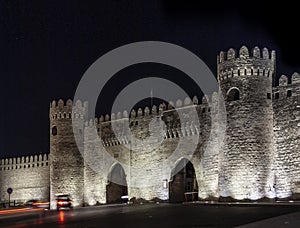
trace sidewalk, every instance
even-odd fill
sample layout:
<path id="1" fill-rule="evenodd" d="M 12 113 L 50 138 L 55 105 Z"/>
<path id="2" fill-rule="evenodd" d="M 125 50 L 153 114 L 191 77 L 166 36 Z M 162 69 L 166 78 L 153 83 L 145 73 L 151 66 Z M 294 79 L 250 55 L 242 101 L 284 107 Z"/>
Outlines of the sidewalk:
<path id="1" fill-rule="evenodd" d="M 268 202 L 227 202 L 209 201 L 197 201 L 187 202 L 183 202 L 183 204 L 194 205 L 212 205 L 219 206 L 217 205 L 224 206 L 289 206 L 294 207 L 292 206 L 299 207 L 300 207 L 300 201 L 294 201 L 290 200 L 292 201 L 286 201 Z"/>

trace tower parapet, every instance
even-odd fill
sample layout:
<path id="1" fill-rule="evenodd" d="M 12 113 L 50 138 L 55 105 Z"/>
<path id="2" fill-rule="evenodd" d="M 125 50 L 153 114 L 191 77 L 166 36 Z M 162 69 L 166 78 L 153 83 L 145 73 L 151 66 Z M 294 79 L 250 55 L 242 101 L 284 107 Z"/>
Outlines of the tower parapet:
<path id="1" fill-rule="evenodd" d="M 232 47 L 226 52 L 221 51 L 217 58 L 218 64 L 218 81 L 220 82 L 229 78 L 246 75 L 256 75 L 269 77 L 270 79 L 274 79 L 274 73 L 276 57 L 275 51 L 269 52 L 267 48 L 263 48 L 262 51 L 257 47 L 254 47 L 251 52 L 251 54 L 246 46 L 242 46 L 237 53 Z"/>
<path id="2" fill-rule="evenodd" d="M 62 99 L 57 100 L 59 101 L 53 100 L 50 104 L 50 111 L 49 116 L 51 120 L 58 119 L 65 119 L 78 118 L 83 119 L 87 118 L 88 104 L 87 102 L 82 103 L 79 99 L 74 105 L 74 110 L 73 108 L 73 104 L 72 100 L 68 99 L 65 103 Z M 73 117 L 72 114 L 72 110 L 73 112 Z"/>

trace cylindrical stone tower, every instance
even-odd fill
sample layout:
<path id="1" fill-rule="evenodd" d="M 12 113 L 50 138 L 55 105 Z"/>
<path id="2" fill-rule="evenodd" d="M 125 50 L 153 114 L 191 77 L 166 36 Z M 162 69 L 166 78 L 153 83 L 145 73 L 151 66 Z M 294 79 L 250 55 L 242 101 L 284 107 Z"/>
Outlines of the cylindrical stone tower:
<path id="1" fill-rule="evenodd" d="M 75 108 L 76 112 L 74 112 L 72 117 L 72 110 L 73 104 L 71 100 L 68 100 L 65 105 L 63 100 L 59 100 L 57 103 L 53 101 L 50 106 L 50 185 L 50 205 L 51 209 L 56 209 L 56 194 L 70 194 L 73 200 L 73 206 L 78 206 L 83 204 L 84 177 L 83 172 L 83 159 L 80 152 L 83 148 L 83 133 L 84 121 L 87 116 L 87 112 L 88 108 L 86 102 L 83 106 L 80 101 L 76 101 Z M 77 132 L 73 132 L 72 123 L 72 118 L 74 118 L 76 126 Z M 74 136 L 76 134 L 81 141 L 77 146 Z"/>
<path id="2" fill-rule="evenodd" d="M 275 51 L 270 52 L 265 47 L 262 51 L 257 47 L 254 48 L 250 54 L 246 46 L 242 46 L 237 55 L 234 49 L 230 49 L 227 53 L 221 52 L 218 58 L 218 80 L 224 97 L 227 116 L 226 140 L 219 183 L 221 196 L 226 197 L 230 196 L 236 199 L 250 199 L 255 200 L 265 197 L 272 197 L 273 178 L 272 171 L 273 159 L 275 154 L 274 150 L 273 133 L 272 83 L 275 71 Z"/>

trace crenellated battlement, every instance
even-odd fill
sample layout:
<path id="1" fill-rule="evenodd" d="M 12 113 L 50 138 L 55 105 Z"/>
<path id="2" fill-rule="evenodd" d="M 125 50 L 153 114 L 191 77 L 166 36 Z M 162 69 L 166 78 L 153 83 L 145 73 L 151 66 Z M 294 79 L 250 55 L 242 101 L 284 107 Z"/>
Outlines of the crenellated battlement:
<path id="1" fill-rule="evenodd" d="M 59 101 L 54 100 L 50 103 L 50 107 L 49 118 L 53 120 L 58 119 L 68 119 L 75 118 L 84 119 L 87 117 L 88 111 L 88 102 L 83 103 L 79 100 L 78 99 L 74 105 L 73 102 L 70 98 L 65 102 L 61 99 L 57 100 Z M 74 111 L 73 109 L 74 106 Z M 73 115 L 72 113 L 73 110 Z"/>
<path id="2" fill-rule="evenodd" d="M 201 100 L 203 102 L 199 104 L 199 100 L 197 96 L 194 96 L 192 100 L 188 97 L 187 96 L 184 100 L 178 99 L 177 98 L 176 102 L 170 101 L 166 104 L 164 102 L 157 106 L 153 105 L 151 109 L 147 106 L 143 108 L 133 109 L 132 109 L 128 115 L 128 111 L 119 112 L 116 114 L 114 113 L 110 114 L 102 115 L 98 118 L 93 119 L 95 120 L 86 121 L 86 126 L 92 126 L 95 124 L 100 124 L 100 123 L 113 121 L 120 120 L 125 118 L 128 119 L 128 118 L 132 119 L 143 118 L 152 115 L 160 115 L 164 112 L 166 111 L 170 111 L 176 109 L 174 108 L 179 109 L 188 107 L 198 105 L 202 108 L 205 108 L 209 106 L 209 103 L 214 103 L 217 101 L 212 98 L 212 96 L 204 95 Z"/>
<path id="3" fill-rule="evenodd" d="M 294 72 L 291 77 L 291 78 L 290 82 L 292 83 L 289 83 L 288 77 L 285 75 L 281 75 L 279 79 L 279 86 L 286 86 L 290 84 L 295 84 L 299 84 L 300 82 L 300 76 L 298 72 Z"/>
<path id="4" fill-rule="evenodd" d="M 32 168 L 44 167 L 49 165 L 49 154 L 36 154 L 38 155 L 25 156 L 10 158 L 4 158 L 0 160 L 0 171 L 9 170 L 25 169 Z"/>
<path id="5" fill-rule="evenodd" d="M 261 51 L 260 48 L 256 46 L 249 52 L 248 48 L 246 46 L 242 46 L 239 50 L 238 54 L 235 49 L 231 48 L 226 52 L 222 51 L 220 53 L 218 56 L 218 62 L 221 63 L 228 61 L 244 59 L 250 59 L 252 58 L 266 60 L 275 60 L 275 51 L 271 51 L 271 54 L 267 48 L 263 48 Z"/>
<path id="6" fill-rule="evenodd" d="M 226 52 L 221 51 L 217 57 L 218 73 L 218 78 L 219 82 L 220 82 L 229 78 L 241 76 L 249 76 L 253 75 L 270 77 L 269 78 L 274 79 L 275 66 L 276 56 L 275 51 L 268 52 L 270 51 L 266 48 L 263 48 L 261 51 L 258 47 L 254 47 L 250 53 L 246 46 L 242 46 L 237 54 L 235 49 L 231 48 Z"/>
<path id="7" fill-rule="evenodd" d="M 280 76 L 278 86 L 274 87 L 273 88 L 273 97 L 274 101 L 279 100 L 288 99 L 292 97 L 300 96 L 300 77 L 299 73 L 295 72 L 290 78 L 290 79 L 285 75 Z"/>
<path id="8" fill-rule="evenodd" d="M 188 113 L 191 111 L 190 108 L 195 107 L 201 122 L 205 124 L 210 122 L 210 116 L 216 114 L 216 104 L 218 104 L 218 93 L 214 92 L 211 96 L 207 95 L 203 96 L 200 104 L 197 96 L 194 96 L 192 100 L 188 97 L 183 100 L 179 99 L 175 102 L 171 101 L 164 103 L 164 102 L 157 106 L 153 105 L 150 113 L 150 108 L 148 107 L 135 109 L 131 109 L 130 116 L 126 110 L 123 113 L 119 112 L 116 114 L 106 115 L 99 118 L 91 119 L 85 122 L 85 126 L 87 133 L 87 135 L 90 130 L 93 131 L 95 126 L 104 146 L 107 147 L 118 146 L 130 143 L 129 137 L 130 138 L 127 128 L 124 128 L 126 120 L 129 124 L 129 127 L 134 131 L 141 135 L 143 131 L 147 135 L 149 121 L 154 117 L 160 116 L 166 125 L 163 128 L 164 139 L 171 139 L 192 136 L 200 134 L 200 128 L 196 125 L 194 121 L 190 119 Z M 112 129 L 112 125 L 113 121 L 117 129 L 117 137 Z M 183 119 L 179 120 L 178 111 L 183 112 Z"/>
<path id="9" fill-rule="evenodd" d="M 108 114 L 102 115 L 98 118 L 96 118 L 92 121 L 86 121 L 86 126 L 89 126 L 94 123 L 99 124 L 103 122 L 107 122 L 121 119 L 126 118 L 142 118 L 146 116 L 153 115 L 161 115 L 165 111 L 173 110 L 174 108 L 178 109 L 179 108 L 184 108 L 193 105 L 207 106 L 209 101 L 210 101 L 212 96 L 206 95 L 201 98 L 202 103 L 200 104 L 197 96 L 194 96 L 192 100 L 188 96 L 183 100 L 177 98 L 176 102 L 170 101 L 166 105 L 164 102 L 157 106 L 153 105 L 151 109 L 147 106 L 143 108 L 139 108 L 136 110 L 132 109 L 130 113 L 126 110 L 122 112 Z M 59 101 L 53 100 L 50 104 L 50 119 L 54 120 L 55 119 L 71 119 L 72 115 L 73 103 L 71 99 L 69 99 L 65 102 L 61 99 L 57 100 Z M 78 100 L 74 106 L 76 112 L 73 113 L 73 118 L 77 118 L 86 119 L 87 117 L 88 102 L 83 103 Z"/>

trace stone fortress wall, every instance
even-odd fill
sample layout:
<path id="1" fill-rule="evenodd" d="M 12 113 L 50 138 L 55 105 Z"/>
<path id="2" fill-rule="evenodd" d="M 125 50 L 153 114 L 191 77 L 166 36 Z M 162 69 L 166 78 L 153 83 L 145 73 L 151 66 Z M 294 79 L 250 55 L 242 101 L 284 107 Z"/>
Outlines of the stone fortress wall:
<path id="1" fill-rule="evenodd" d="M 108 202 L 110 179 L 115 168 L 121 165 L 124 171 L 129 198 L 155 199 L 168 200 L 170 196 L 169 184 L 173 181 L 175 169 L 180 162 L 189 156 L 192 145 L 198 142 L 194 153 L 190 160 L 194 167 L 198 186 L 198 196 L 203 199 L 208 198 L 230 197 L 237 199 L 283 198 L 300 193 L 300 156 L 299 152 L 300 142 L 300 77 L 298 73 L 293 74 L 290 83 L 285 75 L 280 77 L 278 86 L 274 86 L 276 67 L 275 51 L 270 52 L 265 48 L 261 50 L 256 47 L 249 51 L 244 45 L 237 53 L 233 48 L 219 54 L 217 76 L 226 109 L 226 126 L 225 130 L 215 120 L 223 117 L 220 113 L 219 93 L 203 96 L 200 103 L 197 97 L 177 101 L 141 109 L 121 112 L 88 120 L 88 105 L 79 101 L 73 103 L 70 99 L 66 103 L 62 100 L 52 102 L 50 106 L 50 149 L 48 175 L 47 179 L 50 184 L 50 193 L 51 207 L 55 208 L 55 194 L 68 192 L 72 195 L 76 206 L 86 204 L 91 205 Z M 14 171 L 5 169 L 2 162 L 0 173 L 1 184 L 14 177 L 4 174 Z M 138 140 L 147 139 L 150 135 L 149 126 L 158 130 L 156 137 L 146 143 L 138 143 Z M 199 119 L 199 125 L 195 124 L 195 120 L 190 118 L 190 113 L 195 108 Z M 180 157 L 171 156 L 180 143 Z M 126 127 L 128 123 L 134 138 L 131 137 Z M 73 134 L 72 119 L 77 128 Z M 76 146 L 74 134 L 80 139 Z M 219 137 L 223 130 L 225 134 L 224 138 Z M 112 123 L 117 130 L 112 131 Z M 183 118 L 179 120 L 179 111 Z"/>
<path id="2" fill-rule="evenodd" d="M 237 53 L 233 48 L 226 52 L 221 52 L 218 58 L 218 79 L 225 102 L 227 117 L 226 135 L 224 141 L 224 147 L 216 151 L 217 145 L 222 143 L 209 136 L 218 134 L 218 126 L 213 126 L 212 118 L 217 115 L 216 103 L 213 102 L 213 97 L 219 95 L 208 96 L 204 96 L 200 104 L 195 96 L 193 100 L 187 99 L 151 107 L 151 112 L 148 106 L 144 109 L 132 110 L 129 119 L 127 112 L 103 116 L 86 124 L 84 141 L 97 140 L 89 138 L 95 126 L 105 146 L 105 150 L 122 163 L 130 161 L 132 166 L 144 167 L 145 172 L 136 174 L 130 170 L 124 170 L 130 176 L 128 184 L 130 196 L 148 199 L 154 198 L 169 199 L 168 191 L 162 188 L 162 180 L 172 180 L 172 170 L 176 165 L 178 161 L 172 161 L 162 170 L 162 160 L 171 155 L 182 137 L 187 143 L 182 149 L 183 157 L 190 148 L 191 136 L 196 135 L 199 140 L 198 146 L 191 160 L 195 168 L 199 190 L 199 197 L 203 198 L 212 197 L 231 197 L 237 199 L 250 199 L 254 200 L 266 197 L 271 198 L 283 198 L 299 193 L 299 171 L 300 171 L 298 150 L 299 144 L 299 116 L 298 108 L 300 85 L 297 72 L 292 77 L 292 84 L 288 86 L 285 75 L 279 79 L 279 86 L 274 87 L 276 58 L 274 51 L 270 52 L 265 48 L 261 50 L 256 46 L 251 52 L 244 46 Z M 124 129 L 122 122 L 129 121 L 133 134 L 138 137 L 143 138 L 147 137 L 149 120 L 154 117 L 161 119 L 165 122 L 166 127 L 160 134 L 164 138 L 163 142 L 157 150 L 153 151 L 145 145 L 141 146 L 136 152 L 130 152 L 122 147 L 122 144 L 134 143 L 127 136 L 127 132 L 117 131 L 123 136 L 117 138 L 112 132 L 110 127 L 112 122 L 118 121 L 119 129 Z M 85 179 L 85 186 L 89 186 L 86 192 L 88 201 L 95 202 L 96 198 L 105 203 L 105 191 L 95 184 L 97 181 L 102 183 L 102 188 L 107 184 L 107 177 L 113 165 L 112 161 L 100 172 L 90 175 L 90 171 L 86 171 L 87 176 L 93 176 L 93 180 Z M 189 119 L 179 121 L 173 107 L 186 113 L 188 113 L 191 106 L 196 107 L 200 121 L 200 128 L 195 127 Z M 129 186 L 140 181 L 149 182 L 148 178 L 153 179 L 157 178 L 157 185 L 152 188 L 136 189 Z M 84 152 L 88 154 L 92 151 L 87 147 Z M 234 93 L 238 93 L 238 99 L 234 99 Z M 210 148 L 206 146 L 212 144 Z M 100 147 L 96 150 L 101 151 Z"/>
<path id="3" fill-rule="evenodd" d="M 93 162 L 100 164 L 101 168 L 97 170 L 92 163 L 93 168 L 90 168 L 88 163 L 85 167 L 85 199 L 89 204 L 98 201 L 101 203 L 106 203 L 105 187 L 108 181 L 108 177 L 113 166 L 117 163 L 128 165 L 130 162 L 130 169 L 123 167 L 127 176 L 128 193 L 130 198 L 134 197 L 149 200 L 156 198 L 167 200 L 169 196 L 168 188 L 163 187 L 164 180 L 170 181 L 172 178 L 172 171 L 181 159 L 188 156 L 191 151 L 191 146 L 195 140 L 199 140 L 199 144 L 194 154 L 191 159 L 194 164 L 197 171 L 197 178 L 200 188 L 201 196 L 204 198 L 210 195 L 218 196 L 217 192 L 218 184 L 218 167 L 219 163 L 218 152 L 207 152 L 205 156 L 203 154 L 210 134 L 211 126 L 210 118 L 215 109 L 207 104 L 207 97 L 204 97 L 202 104 L 198 104 L 198 100 L 196 96 L 193 99 L 187 98 L 183 101 L 177 100 L 176 104 L 169 102 L 170 105 L 162 104 L 158 107 L 154 106 L 150 110 L 147 106 L 144 109 L 132 110 L 129 117 L 127 112 L 103 116 L 98 119 L 92 120 L 86 123 L 84 135 L 86 144 L 85 145 L 85 156 L 93 155 Z M 137 146 L 135 141 L 131 140 L 128 132 L 124 131 L 126 122 L 129 122 L 130 129 L 134 136 L 139 139 L 143 139 L 149 136 L 149 124 L 152 119 L 163 120 L 166 125 L 160 130 L 158 138 L 162 143 L 154 149 L 152 144 L 142 144 Z M 191 108 L 196 108 L 197 113 L 200 117 L 200 128 L 193 123 L 188 114 Z M 179 142 L 184 137 L 183 143 L 180 148 L 181 156 L 169 161 L 165 163 L 166 158 L 170 157 L 175 150 Z M 90 146 L 95 144 L 96 138 L 92 138 L 93 132 L 97 130 L 105 148 L 91 148 Z M 174 107 L 182 112 L 185 117 L 180 122 Z M 113 121 L 116 124 L 118 137 L 113 133 L 111 126 Z M 103 160 L 103 155 L 100 153 L 107 153 L 114 159 Z M 152 182 L 153 186 L 146 186 Z M 135 148 L 130 150 L 130 145 Z M 141 188 L 134 186 L 145 186 Z M 101 156 L 96 156 L 97 152 Z M 90 160 L 88 157 L 84 160 Z M 129 146 L 125 147 L 124 144 Z"/>
<path id="4" fill-rule="evenodd" d="M 5 202 L 8 200 L 8 196 L 7 189 L 12 187 L 13 191 L 11 195 L 11 201 L 15 200 L 19 202 L 23 202 L 27 200 L 33 199 L 48 200 L 49 198 L 50 181 L 49 176 L 49 154 L 38 154 L 40 155 L 29 156 L 25 156 L 14 158 L 8 158 L 0 160 L 0 202 Z"/>
<path id="5" fill-rule="evenodd" d="M 275 143 L 276 159 L 274 163 L 275 181 L 279 197 L 285 197 L 290 195 L 293 193 L 300 193 L 300 118 L 300 76 L 298 73 L 294 73 L 290 78 L 290 82 L 284 74 L 279 79 L 279 85 L 273 88 L 273 98 L 274 120 L 274 129 Z"/>

